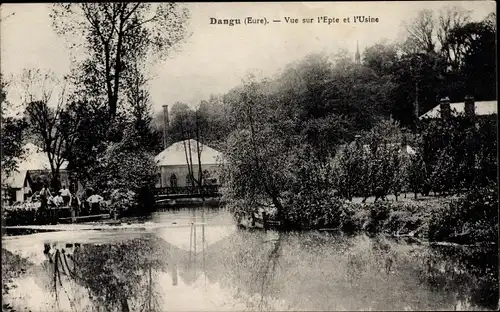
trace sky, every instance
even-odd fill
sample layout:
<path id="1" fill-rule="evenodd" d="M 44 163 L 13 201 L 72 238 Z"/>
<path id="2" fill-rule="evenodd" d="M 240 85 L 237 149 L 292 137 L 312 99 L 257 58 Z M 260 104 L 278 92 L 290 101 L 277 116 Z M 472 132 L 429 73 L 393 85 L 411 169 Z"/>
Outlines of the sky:
<path id="1" fill-rule="evenodd" d="M 185 3 L 190 11 L 189 31 L 193 34 L 166 60 L 156 64 L 152 69 L 155 75 L 150 85 L 151 100 L 154 111 L 160 111 L 162 106 L 179 101 L 194 107 L 212 94 L 222 94 L 241 83 L 242 79 L 250 72 L 262 77 L 268 77 L 276 74 L 289 63 L 298 60 L 307 54 L 316 52 L 337 53 L 340 47 L 354 53 L 357 40 L 361 50 L 383 39 L 392 41 L 402 37 L 402 23 L 409 21 L 422 9 L 439 10 L 447 6 L 459 6 L 471 11 L 472 20 L 480 20 L 496 10 L 496 3 L 492 1 L 462 1 L 392 2 L 328 2 L 224 3 Z M 24 68 L 37 68 L 54 71 L 59 77 L 70 72 L 70 53 L 66 46 L 64 38 L 57 36 L 53 30 L 49 16 L 51 9 L 49 4 L 3 4 L 0 8 L 2 20 L 0 26 L 1 72 L 8 77 L 17 77 Z M 241 19 L 242 25 L 210 25 L 210 17 L 221 19 Z M 378 23 L 352 23 L 354 15 L 362 15 L 380 19 Z M 245 17 L 266 18 L 270 23 L 266 25 L 242 24 Z M 340 23 L 329 24 L 317 23 L 317 16 L 326 16 L 340 19 Z M 285 17 L 298 18 L 300 23 L 292 24 L 284 22 Z M 315 23 L 309 24 L 302 23 L 302 18 L 314 18 Z M 8 96 L 11 101 L 19 100 L 15 91 Z M 343 23 L 344 17 L 350 17 L 351 23 Z M 272 23 L 273 19 L 280 19 L 282 23 Z"/>

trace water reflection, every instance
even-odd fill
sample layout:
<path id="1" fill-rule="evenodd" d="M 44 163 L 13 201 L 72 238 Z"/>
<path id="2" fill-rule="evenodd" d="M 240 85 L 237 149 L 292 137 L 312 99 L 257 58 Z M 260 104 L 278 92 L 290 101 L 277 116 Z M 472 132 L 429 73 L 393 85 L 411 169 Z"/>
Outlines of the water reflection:
<path id="1" fill-rule="evenodd" d="M 32 260 L 31 269 L 14 281 L 20 285 L 9 298 L 15 308 L 38 310 L 42 306 L 51 311 L 105 311 L 226 310 L 230 311 L 311 310 L 383 310 L 494 309 L 498 300 L 498 261 L 496 248 L 434 247 L 395 242 L 382 237 L 369 238 L 365 236 L 350 237 L 330 234 L 300 233 L 252 232 L 237 229 L 225 212 L 187 210 L 157 215 L 152 221 L 166 225 L 150 231 L 85 231 L 81 233 L 40 234 L 10 238 L 3 241 L 3 247 Z M 37 242 L 36 253 L 28 251 L 30 243 Z"/>
<path id="2" fill-rule="evenodd" d="M 163 258 L 146 237 L 142 239 L 136 239 L 125 243 L 97 245 L 90 244 L 78 245 L 73 248 L 62 248 L 58 246 L 45 244 L 44 252 L 48 260 L 42 264 L 47 276 L 51 276 L 50 285 L 45 284 L 43 288 L 49 289 L 54 299 L 54 307 L 63 309 L 60 305 L 60 298 L 64 293 L 71 308 L 78 310 L 75 298 L 83 289 L 87 290 L 89 298 L 93 306 L 108 311 L 130 311 L 132 304 L 134 310 L 143 310 L 147 307 L 147 311 L 154 311 L 153 300 L 156 299 L 153 292 L 153 272 L 165 270 L 165 262 L 158 260 Z M 69 292 L 76 287 L 80 289 L 76 292 Z"/>

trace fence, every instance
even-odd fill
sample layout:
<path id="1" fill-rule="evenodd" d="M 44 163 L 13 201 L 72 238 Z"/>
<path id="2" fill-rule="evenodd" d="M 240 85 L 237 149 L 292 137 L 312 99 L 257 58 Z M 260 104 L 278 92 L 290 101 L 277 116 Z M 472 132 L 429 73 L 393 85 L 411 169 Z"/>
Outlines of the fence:
<path id="1" fill-rule="evenodd" d="M 201 186 L 194 186 L 172 187 L 163 187 L 155 189 L 155 195 L 194 195 L 217 196 L 219 193 L 219 185 L 205 185 Z"/>

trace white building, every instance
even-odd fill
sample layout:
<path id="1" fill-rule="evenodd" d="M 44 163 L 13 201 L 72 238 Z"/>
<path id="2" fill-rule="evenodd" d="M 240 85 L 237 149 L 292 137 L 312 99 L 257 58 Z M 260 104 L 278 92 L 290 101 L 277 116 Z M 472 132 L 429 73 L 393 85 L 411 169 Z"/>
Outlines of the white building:
<path id="1" fill-rule="evenodd" d="M 219 184 L 219 171 L 222 158 L 221 153 L 208 146 L 191 139 L 174 143 L 156 156 L 155 159 L 160 170 L 159 179 L 156 187 L 175 187 L 192 186 L 190 179 L 189 173 L 191 170 L 195 180 L 198 179 L 199 169 L 199 157 L 200 159 L 203 176 L 203 184 Z M 198 145 L 199 147 L 199 155 L 198 152 Z"/>

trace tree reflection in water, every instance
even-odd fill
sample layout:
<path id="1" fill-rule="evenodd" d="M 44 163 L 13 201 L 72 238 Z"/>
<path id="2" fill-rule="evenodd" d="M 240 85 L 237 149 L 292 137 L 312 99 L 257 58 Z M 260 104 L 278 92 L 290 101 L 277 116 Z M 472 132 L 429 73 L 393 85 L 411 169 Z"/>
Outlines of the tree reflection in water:
<path id="1" fill-rule="evenodd" d="M 243 303 L 250 311 L 268 311 L 276 308 L 277 299 L 280 295 L 280 283 L 284 282 L 283 278 L 285 274 L 281 269 L 283 234 L 271 232 L 265 233 L 258 231 L 239 230 L 233 234 L 214 244 L 205 252 L 206 266 L 210 269 L 206 272 L 208 280 L 212 283 L 219 283 L 222 288 L 231 291 L 235 303 Z"/>
<path id="2" fill-rule="evenodd" d="M 496 246 L 489 248 L 445 247 L 401 243 L 382 237 L 369 238 L 364 236 L 349 237 L 340 235 L 309 232 L 305 233 L 283 233 L 237 230 L 229 234 L 223 229 L 223 237 L 212 241 L 213 233 L 209 232 L 211 245 L 205 241 L 205 231 L 219 231 L 223 226 L 206 227 L 203 214 L 200 227 L 199 213 L 186 230 L 168 229 L 164 236 L 144 233 L 137 239 L 130 239 L 117 243 L 111 241 L 104 245 L 87 245 L 67 247 L 45 246 L 47 258 L 44 287 L 56 295 L 56 301 L 72 295 L 72 309 L 76 311 L 88 310 L 75 296 L 85 294 L 98 311 L 147 311 L 164 310 L 167 303 L 190 308 L 197 303 L 210 305 L 213 300 L 221 298 L 215 305 L 235 310 L 243 308 L 230 306 L 243 303 L 250 310 L 286 310 L 289 306 L 295 310 L 338 310 L 433 309 L 468 308 L 495 308 L 498 301 L 498 251 Z M 172 284 L 188 288 L 189 298 L 176 300 L 168 293 L 182 289 L 170 287 L 163 292 L 159 280 L 163 272 L 168 272 L 172 279 Z M 169 236 L 182 235 L 178 233 L 185 233 L 183 238 L 170 243 Z M 72 283 L 86 290 L 70 292 Z M 203 284 L 200 275 L 205 277 L 205 294 L 198 291 Z M 179 240 L 185 247 L 176 247 Z M 165 294 L 166 298 L 160 298 L 160 291 Z M 200 298 L 207 301 L 194 302 Z"/>
<path id="3" fill-rule="evenodd" d="M 179 269 L 185 284 L 189 285 L 195 282 L 200 272 L 197 266 L 197 259 L 200 249 L 197 245 L 197 226 L 193 220 L 190 233 L 190 252 L 183 251 L 152 234 L 145 234 L 138 238 L 117 242 L 111 242 L 104 244 L 68 244 L 64 247 L 44 244 L 44 253 L 47 259 L 43 265 L 51 277 L 50 287 L 43 287 L 49 289 L 54 296 L 54 302 L 57 307 L 60 294 L 65 292 L 73 310 L 78 311 L 82 310 L 81 304 L 75 297 L 79 295 L 66 290 L 71 282 L 85 288 L 92 305 L 99 311 L 163 311 L 163 299 L 158 291 L 162 287 L 157 287 L 160 274 L 170 271 L 172 278 L 172 285 L 177 287 Z M 204 217 L 201 224 L 202 262 L 203 272 L 206 272 L 205 259 L 205 251 L 206 247 Z"/>
<path id="4" fill-rule="evenodd" d="M 262 279 L 261 284 L 261 296 L 259 304 L 259 311 L 267 311 L 272 309 L 268 301 L 266 300 L 271 292 L 269 290 L 269 285 L 275 278 L 276 273 L 276 269 L 279 263 L 279 260 L 282 236 L 278 232 L 278 237 L 269 241 L 273 246 L 267 258 L 267 261 L 264 261 L 261 265 L 261 269 L 256 277 Z"/>
<path id="5" fill-rule="evenodd" d="M 496 245 L 492 246 L 477 247 L 457 246 L 452 245 L 448 246 L 431 246 L 423 251 L 419 256 L 425 263 L 422 273 L 421 278 L 430 289 L 437 291 L 447 290 L 455 294 L 457 305 L 464 303 L 469 303 L 490 309 L 497 309 L 499 299 L 498 260 L 498 248 Z"/>
<path id="6" fill-rule="evenodd" d="M 86 288 L 89 292 L 89 297 L 97 310 L 114 311 L 160 311 L 159 305 L 158 294 L 154 292 L 155 276 L 158 271 L 166 271 L 167 262 L 163 261 L 167 258 L 163 249 L 157 247 L 151 239 L 146 237 L 115 244 L 94 245 L 90 244 L 82 246 L 78 245 L 72 248 L 72 252 L 67 252 L 67 248 L 51 248 L 45 245 L 45 253 L 47 257 L 47 262 L 53 267 L 53 277 L 51 289 L 54 293 L 56 306 L 58 303 L 58 288 L 62 288 L 65 293 L 69 295 L 65 288 L 63 276 L 68 280 Z M 75 305 L 74 298 L 68 298 L 71 305 Z"/>

